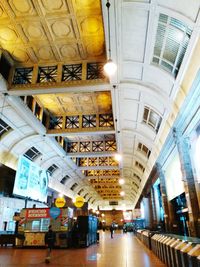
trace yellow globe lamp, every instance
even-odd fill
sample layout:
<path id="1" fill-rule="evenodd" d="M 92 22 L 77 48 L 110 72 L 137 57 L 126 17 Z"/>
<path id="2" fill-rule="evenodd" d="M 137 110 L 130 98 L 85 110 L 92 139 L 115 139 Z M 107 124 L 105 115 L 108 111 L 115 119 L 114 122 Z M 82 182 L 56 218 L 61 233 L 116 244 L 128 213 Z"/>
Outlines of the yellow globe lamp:
<path id="1" fill-rule="evenodd" d="M 66 203 L 65 198 L 61 197 L 60 197 L 56 199 L 55 202 L 55 206 L 59 208 L 60 208 L 64 207 Z"/>
<path id="2" fill-rule="evenodd" d="M 83 197 L 79 196 L 75 198 L 75 203 L 74 204 L 77 208 L 81 208 L 84 204 L 85 200 Z"/>

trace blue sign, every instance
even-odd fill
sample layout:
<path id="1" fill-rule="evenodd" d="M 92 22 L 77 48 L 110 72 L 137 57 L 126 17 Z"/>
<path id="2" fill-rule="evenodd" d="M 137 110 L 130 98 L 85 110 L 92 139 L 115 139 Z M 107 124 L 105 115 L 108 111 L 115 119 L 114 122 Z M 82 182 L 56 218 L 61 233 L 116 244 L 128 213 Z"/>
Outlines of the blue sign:
<path id="1" fill-rule="evenodd" d="M 52 218 L 55 219 L 60 215 L 61 211 L 60 209 L 56 207 L 52 207 L 52 209 L 51 207 L 49 213 Z"/>

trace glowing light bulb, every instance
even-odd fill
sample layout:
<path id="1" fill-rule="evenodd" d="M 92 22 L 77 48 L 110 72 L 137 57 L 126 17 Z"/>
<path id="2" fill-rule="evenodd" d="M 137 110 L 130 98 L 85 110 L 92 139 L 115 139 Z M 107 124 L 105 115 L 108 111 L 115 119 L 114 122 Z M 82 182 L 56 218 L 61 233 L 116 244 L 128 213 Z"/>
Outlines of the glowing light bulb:
<path id="1" fill-rule="evenodd" d="M 123 192 L 122 190 L 120 193 L 121 196 L 124 196 L 125 194 L 124 190 Z"/>
<path id="2" fill-rule="evenodd" d="M 122 185 L 125 183 L 124 179 L 119 179 L 119 184 Z"/>
<path id="3" fill-rule="evenodd" d="M 114 75 L 115 71 L 116 73 L 117 67 L 116 65 L 110 58 L 104 66 L 104 70 L 107 75 L 110 76 Z"/>
<path id="4" fill-rule="evenodd" d="M 123 157 L 119 154 L 115 154 L 114 159 L 115 157 L 115 161 L 116 160 L 119 162 L 122 158 Z"/>

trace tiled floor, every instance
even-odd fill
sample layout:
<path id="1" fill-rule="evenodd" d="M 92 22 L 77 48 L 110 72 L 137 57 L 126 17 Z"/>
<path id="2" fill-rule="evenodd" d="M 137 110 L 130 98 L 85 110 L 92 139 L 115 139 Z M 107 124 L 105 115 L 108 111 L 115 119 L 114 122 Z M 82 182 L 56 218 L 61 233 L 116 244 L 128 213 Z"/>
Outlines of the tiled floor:
<path id="1" fill-rule="evenodd" d="M 60 267 L 164 267 L 165 265 L 150 251 L 141 243 L 136 238 L 132 233 L 123 234 L 120 232 L 116 232 L 113 239 L 110 238 L 110 232 L 100 232 L 100 243 L 93 245 L 88 248 L 74 249 L 54 249 L 52 253 L 51 262 L 45 265 L 44 261 L 46 250 L 44 249 L 30 249 L 0 248 L 0 267 L 45 267 L 43 266 Z"/>

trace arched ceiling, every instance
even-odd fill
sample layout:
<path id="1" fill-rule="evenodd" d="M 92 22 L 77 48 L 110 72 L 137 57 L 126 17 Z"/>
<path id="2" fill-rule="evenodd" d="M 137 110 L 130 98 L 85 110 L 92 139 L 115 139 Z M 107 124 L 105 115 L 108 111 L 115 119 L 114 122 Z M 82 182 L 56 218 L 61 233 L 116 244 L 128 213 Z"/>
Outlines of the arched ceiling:
<path id="1" fill-rule="evenodd" d="M 18 0 L 3 0 L 0 4 L 0 38 L 1 54 L 13 65 L 7 83 L 2 77 L 0 81 L 1 101 L 1 120 L 9 126 L 1 136 L 0 161 L 16 169 L 18 157 L 34 147 L 40 154 L 33 160 L 47 170 L 50 166 L 53 170 L 49 187 L 72 198 L 81 194 L 91 206 L 105 208 L 121 208 L 125 204 L 129 208 L 134 208 L 166 139 L 168 133 L 178 113 L 181 104 L 187 95 L 188 88 L 184 90 L 181 85 L 191 68 L 188 68 L 193 51 L 197 53 L 200 27 L 199 16 L 200 2 L 195 0 L 146 0 L 134 1 L 110 0 L 111 57 L 117 64 L 117 73 L 108 79 L 104 74 L 100 74 L 108 53 L 108 26 L 106 0 L 73 1 L 57 0 L 53 1 L 43 0 L 28 1 Z M 120 152 L 122 159 L 119 163 L 113 156 Z M 44 113 L 48 115 L 49 125 L 43 123 Z M 118 184 L 120 177 L 125 179 L 125 185 Z M 26 68 L 26 81 L 24 77 L 23 68 Z M 125 195 L 121 196 L 120 191 L 124 191 Z M 100 63 L 99 67 L 94 64 Z"/>

